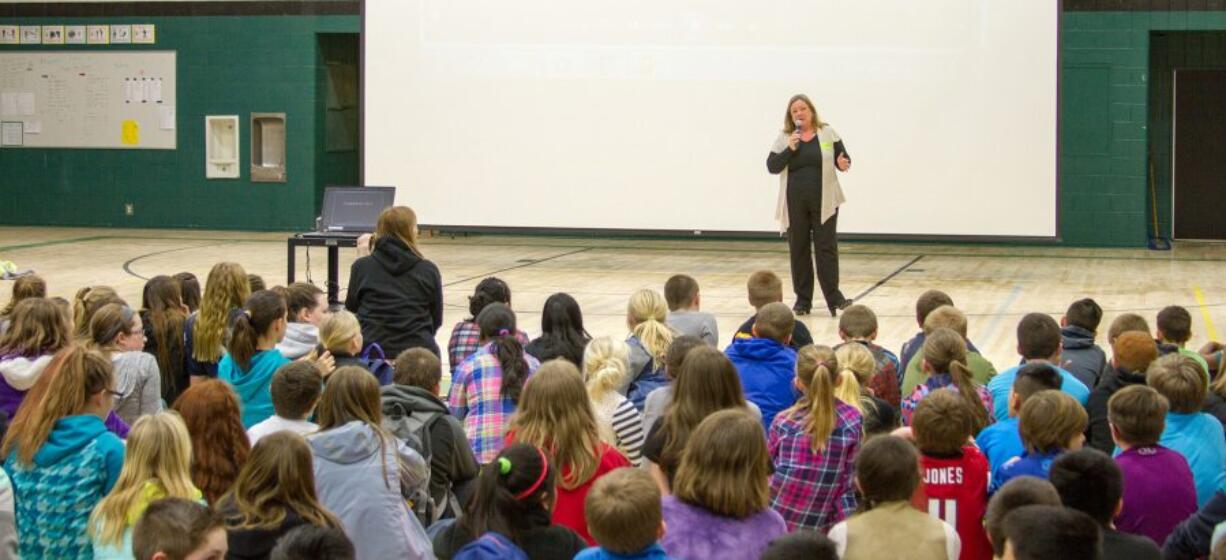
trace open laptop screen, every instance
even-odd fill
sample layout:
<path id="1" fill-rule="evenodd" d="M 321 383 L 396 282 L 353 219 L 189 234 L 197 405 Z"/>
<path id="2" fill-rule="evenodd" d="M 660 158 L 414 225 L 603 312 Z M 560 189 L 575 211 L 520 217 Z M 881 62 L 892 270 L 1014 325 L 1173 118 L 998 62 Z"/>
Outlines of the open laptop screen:
<path id="1" fill-rule="evenodd" d="M 379 215 L 384 209 L 393 205 L 395 187 L 326 187 L 323 205 L 321 228 L 323 232 L 373 232 Z"/>

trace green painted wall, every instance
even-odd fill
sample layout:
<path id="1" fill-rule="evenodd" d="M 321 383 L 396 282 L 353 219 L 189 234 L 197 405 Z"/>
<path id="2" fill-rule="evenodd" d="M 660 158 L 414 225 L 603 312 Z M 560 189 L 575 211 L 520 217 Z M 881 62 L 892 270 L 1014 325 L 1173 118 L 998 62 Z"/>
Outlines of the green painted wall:
<path id="1" fill-rule="evenodd" d="M 358 33 L 360 18 L 355 16 L 270 16 L 82 18 L 0 18 L 0 24 L 156 23 L 158 44 L 150 46 L 0 46 L 9 49 L 42 48 L 46 50 L 144 48 L 177 51 L 177 150 L 5 149 L 0 150 L 0 223 L 19 224 L 286 230 L 312 227 L 320 188 L 326 183 L 357 182 L 357 152 L 330 153 L 327 177 L 316 168 L 324 150 L 320 129 L 323 113 L 321 60 L 317 37 L 325 33 Z M 251 183 L 248 172 L 251 112 L 284 112 L 287 116 L 287 183 Z M 204 115 L 240 115 L 242 177 L 228 180 L 204 179 Z M 134 216 L 124 214 L 124 203 L 135 204 Z"/>
<path id="2" fill-rule="evenodd" d="M 1170 39 L 1179 33 L 1157 38 L 1157 32 L 1226 30 L 1226 11 L 1130 12 L 1063 12 L 1061 19 L 1061 126 L 1060 137 L 1061 217 L 1063 240 L 1069 244 L 1113 246 L 1145 246 L 1156 209 L 1160 235 L 1170 236 L 1170 70 L 1175 66 L 1215 58 L 1226 64 L 1226 43 L 1204 40 Z M 1149 153 L 1153 152 L 1155 164 L 1155 196 L 1149 194 Z M 1157 59 L 1151 68 L 1151 45 L 1155 46 Z"/>

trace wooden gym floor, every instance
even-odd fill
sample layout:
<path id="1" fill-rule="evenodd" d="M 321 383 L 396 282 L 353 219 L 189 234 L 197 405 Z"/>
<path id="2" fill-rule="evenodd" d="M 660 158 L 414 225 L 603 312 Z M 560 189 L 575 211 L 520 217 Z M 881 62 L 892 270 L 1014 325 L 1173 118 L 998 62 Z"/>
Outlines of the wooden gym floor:
<path id="1" fill-rule="evenodd" d="M 1158 309 L 1171 304 L 1186 306 L 1194 318 L 1192 347 L 1220 337 L 1217 325 L 1226 325 L 1226 244 L 1177 243 L 1173 252 L 1140 250 L 849 242 L 841 244 L 841 286 L 845 294 L 873 308 L 880 320 L 878 342 L 895 351 L 916 331 L 914 299 L 929 287 L 945 290 L 969 317 L 969 337 L 1000 370 L 1017 362 L 1015 328 L 1020 316 L 1035 310 L 1058 318 L 1071 301 L 1089 295 L 1106 309 L 1098 342 L 1103 344 L 1110 321 L 1121 312 L 1136 312 L 1153 322 Z M 587 329 L 594 335 L 625 336 L 625 304 L 630 293 L 643 286 L 660 290 L 670 274 L 687 273 L 700 281 L 702 309 L 717 315 L 722 348 L 738 325 L 754 312 L 746 301 L 745 280 L 756 269 L 771 269 L 785 279 L 785 302 L 791 303 L 787 247 L 782 240 L 752 241 L 665 240 L 473 235 L 423 238 L 423 252 L 440 267 L 445 285 L 445 321 L 437 339 L 444 348 L 453 324 L 467 317 L 467 298 L 480 279 L 494 274 L 510 284 L 521 328 L 533 336 L 539 334 L 540 308 L 547 297 L 558 290 L 570 293 L 582 305 Z M 285 283 L 287 234 L 238 232 L 10 227 L 0 226 L 0 260 L 14 261 L 20 269 L 32 268 L 48 281 L 50 293 L 70 299 L 78 287 L 99 284 L 114 286 L 130 304 L 139 305 L 143 282 L 154 275 L 190 271 L 204 281 L 211 264 L 224 260 L 239 262 L 248 272 L 261 275 L 269 286 Z M 301 248 L 297 257 L 299 281 L 308 277 L 322 286 L 326 276 L 326 250 L 313 248 L 308 257 Z M 802 318 L 819 343 L 837 343 L 837 321 L 821 313 Z M 341 251 L 341 288 L 345 287 L 353 249 Z M 0 282 L 0 303 L 11 293 L 10 282 Z"/>

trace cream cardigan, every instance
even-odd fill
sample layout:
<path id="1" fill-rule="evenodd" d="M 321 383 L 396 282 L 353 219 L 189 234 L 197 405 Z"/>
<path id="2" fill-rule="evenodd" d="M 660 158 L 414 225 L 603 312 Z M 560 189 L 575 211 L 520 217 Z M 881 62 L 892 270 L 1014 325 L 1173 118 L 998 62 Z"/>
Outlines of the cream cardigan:
<path id="1" fill-rule="evenodd" d="M 820 219 L 822 223 L 828 220 L 845 200 L 838 178 L 834 158 L 834 143 L 841 141 L 841 137 L 827 124 L 819 129 L 817 134 L 822 154 L 822 193 L 820 213 Z M 786 233 L 789 226 L 787 202 L 787 189 L 788 171 L 785 167 L 780 176 L 776 213 L 781 235 Z M 780 132 L 771 149 L 771 153 L 779 153 L 788 148 L 789 133 Z"/>

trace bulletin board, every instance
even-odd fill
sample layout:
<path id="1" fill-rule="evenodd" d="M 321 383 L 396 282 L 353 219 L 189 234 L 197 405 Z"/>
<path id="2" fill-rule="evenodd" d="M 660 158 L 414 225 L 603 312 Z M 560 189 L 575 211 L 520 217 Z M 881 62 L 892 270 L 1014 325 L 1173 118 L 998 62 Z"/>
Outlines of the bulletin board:
<path id="1" fill-rule="evenodd" d="M 75 148 L 176 149 L 176 55 L 175 51 L 18 51 L 0 52 L 0 148 Z"/>

